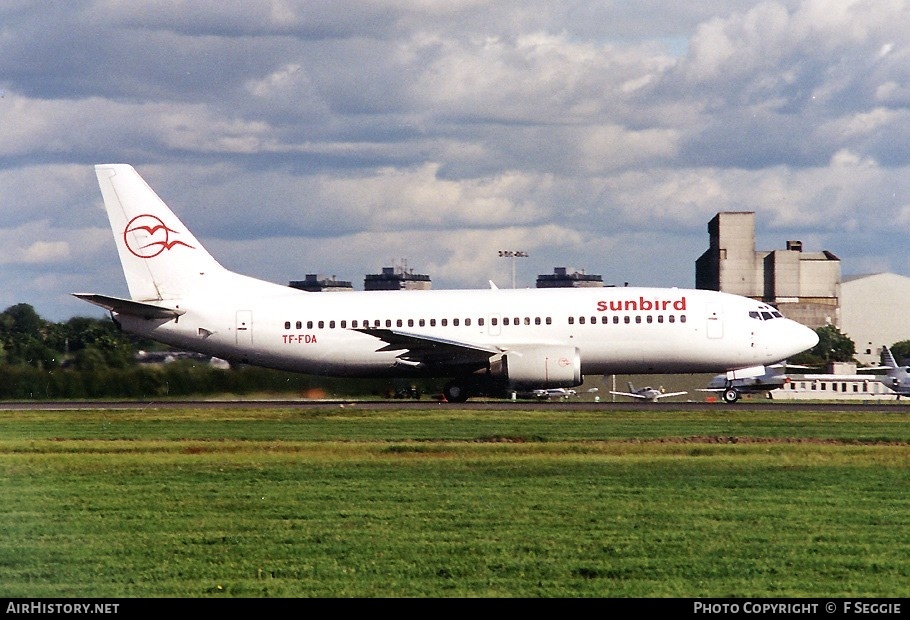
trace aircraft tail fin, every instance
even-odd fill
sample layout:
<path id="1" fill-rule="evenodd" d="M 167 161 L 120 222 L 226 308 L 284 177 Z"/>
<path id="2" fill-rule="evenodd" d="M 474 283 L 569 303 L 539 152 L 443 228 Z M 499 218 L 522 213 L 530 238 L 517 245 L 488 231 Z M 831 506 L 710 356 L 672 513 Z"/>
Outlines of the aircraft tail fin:
<path id="1" fill-rule="evenodd" d="M 179 298 L 191 291 L 198 290 L 207 276 L 224 271 L 220 265 L 142 178 L 132 166 L 124 164 L 96 164 L 95 169 L 131 298 L 140 301 L 156 301 Z"/>
<path id="2" fill-rule="evenodd" d="M 881 352 L 881 366 L 895 369 L 899 367 L 893 355 L 890 350 L 887 346 L 883 346 Z"/>

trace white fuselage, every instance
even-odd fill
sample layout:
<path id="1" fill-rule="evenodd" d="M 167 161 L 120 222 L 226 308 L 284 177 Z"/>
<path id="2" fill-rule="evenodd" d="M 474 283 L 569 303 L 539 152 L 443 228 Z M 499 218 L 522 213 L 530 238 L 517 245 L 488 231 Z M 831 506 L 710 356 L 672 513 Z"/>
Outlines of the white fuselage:
<path id="1" fill-rule="evenodd" d="M 669 288 L 615 288 L 393 291 L 333 293 L 309 293 L 227 272 L 191 295 L 167 303 L 186 312 L 176 320 L 145 319 L 125 314 L 117 318 L 125 329 L 176 346 L 235 361 L 314 374 L 365 377 L 375 376 L 450 375 L 452 370 L 432 365 L 402 363 L 399 357 L 405 347 L 390 348 L 387 342 L 358 329 L 377 328 L 414 337 L 507 352 L 540 345 L 564 345 L 578 348 L 583 374 L 710 372 L 774 363 L 814 345 L 815 333 L 786 318 L 762 319 L 758 309 L 768 307 L 752 299 L 711 291 Z"/>

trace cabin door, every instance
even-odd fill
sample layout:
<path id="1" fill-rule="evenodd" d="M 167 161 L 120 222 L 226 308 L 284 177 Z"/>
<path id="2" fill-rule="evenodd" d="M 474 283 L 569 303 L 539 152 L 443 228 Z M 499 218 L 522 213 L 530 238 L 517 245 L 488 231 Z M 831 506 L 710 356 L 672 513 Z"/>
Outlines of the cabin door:
<path id="1" fill-rule="evenodd" d="M 722 310 L 720 304 L 714 303 L 709 303 L 707 306 L 707 322 L 706 331 L 708 339 L 718 339 L 723 338 L 723 327 Z"/>

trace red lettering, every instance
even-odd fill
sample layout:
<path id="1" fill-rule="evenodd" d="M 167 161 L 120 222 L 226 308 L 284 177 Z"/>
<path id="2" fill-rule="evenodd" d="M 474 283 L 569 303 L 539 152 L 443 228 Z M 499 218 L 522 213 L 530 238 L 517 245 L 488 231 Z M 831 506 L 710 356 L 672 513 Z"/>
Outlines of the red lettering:
<path id="1" fill-rule="evenodd" d="M 659 299 L 647 300 L 642 295 L 636 300 L 632 299 L 624 300 L 599 300 L 596 304 L 596 308 L 598 312 L 604 312 L 609 311 L 613 312 L 634 311 L 666 311 L 671 308 L 676 311 L 685 312 L 687 306 L 686 297 L 684 296 L 676 300 L 663 300 Z"/>

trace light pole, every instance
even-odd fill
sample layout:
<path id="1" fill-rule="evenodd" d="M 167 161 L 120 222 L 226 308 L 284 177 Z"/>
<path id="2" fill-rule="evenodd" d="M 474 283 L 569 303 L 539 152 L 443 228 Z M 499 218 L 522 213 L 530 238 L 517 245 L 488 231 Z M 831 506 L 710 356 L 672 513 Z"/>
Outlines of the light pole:
<path id="1" fill-rule="evenodd" d="M 504 251 L 499 251 L 499 256 L 502 257 L 511 258 L 511 265 L 512 287 L 513 289 L 516 288 L 515 273 L 515 258 L 526 258 L 529 256 L 527 252 L 523 251 L 510 251 L 512 250 Z"/>

